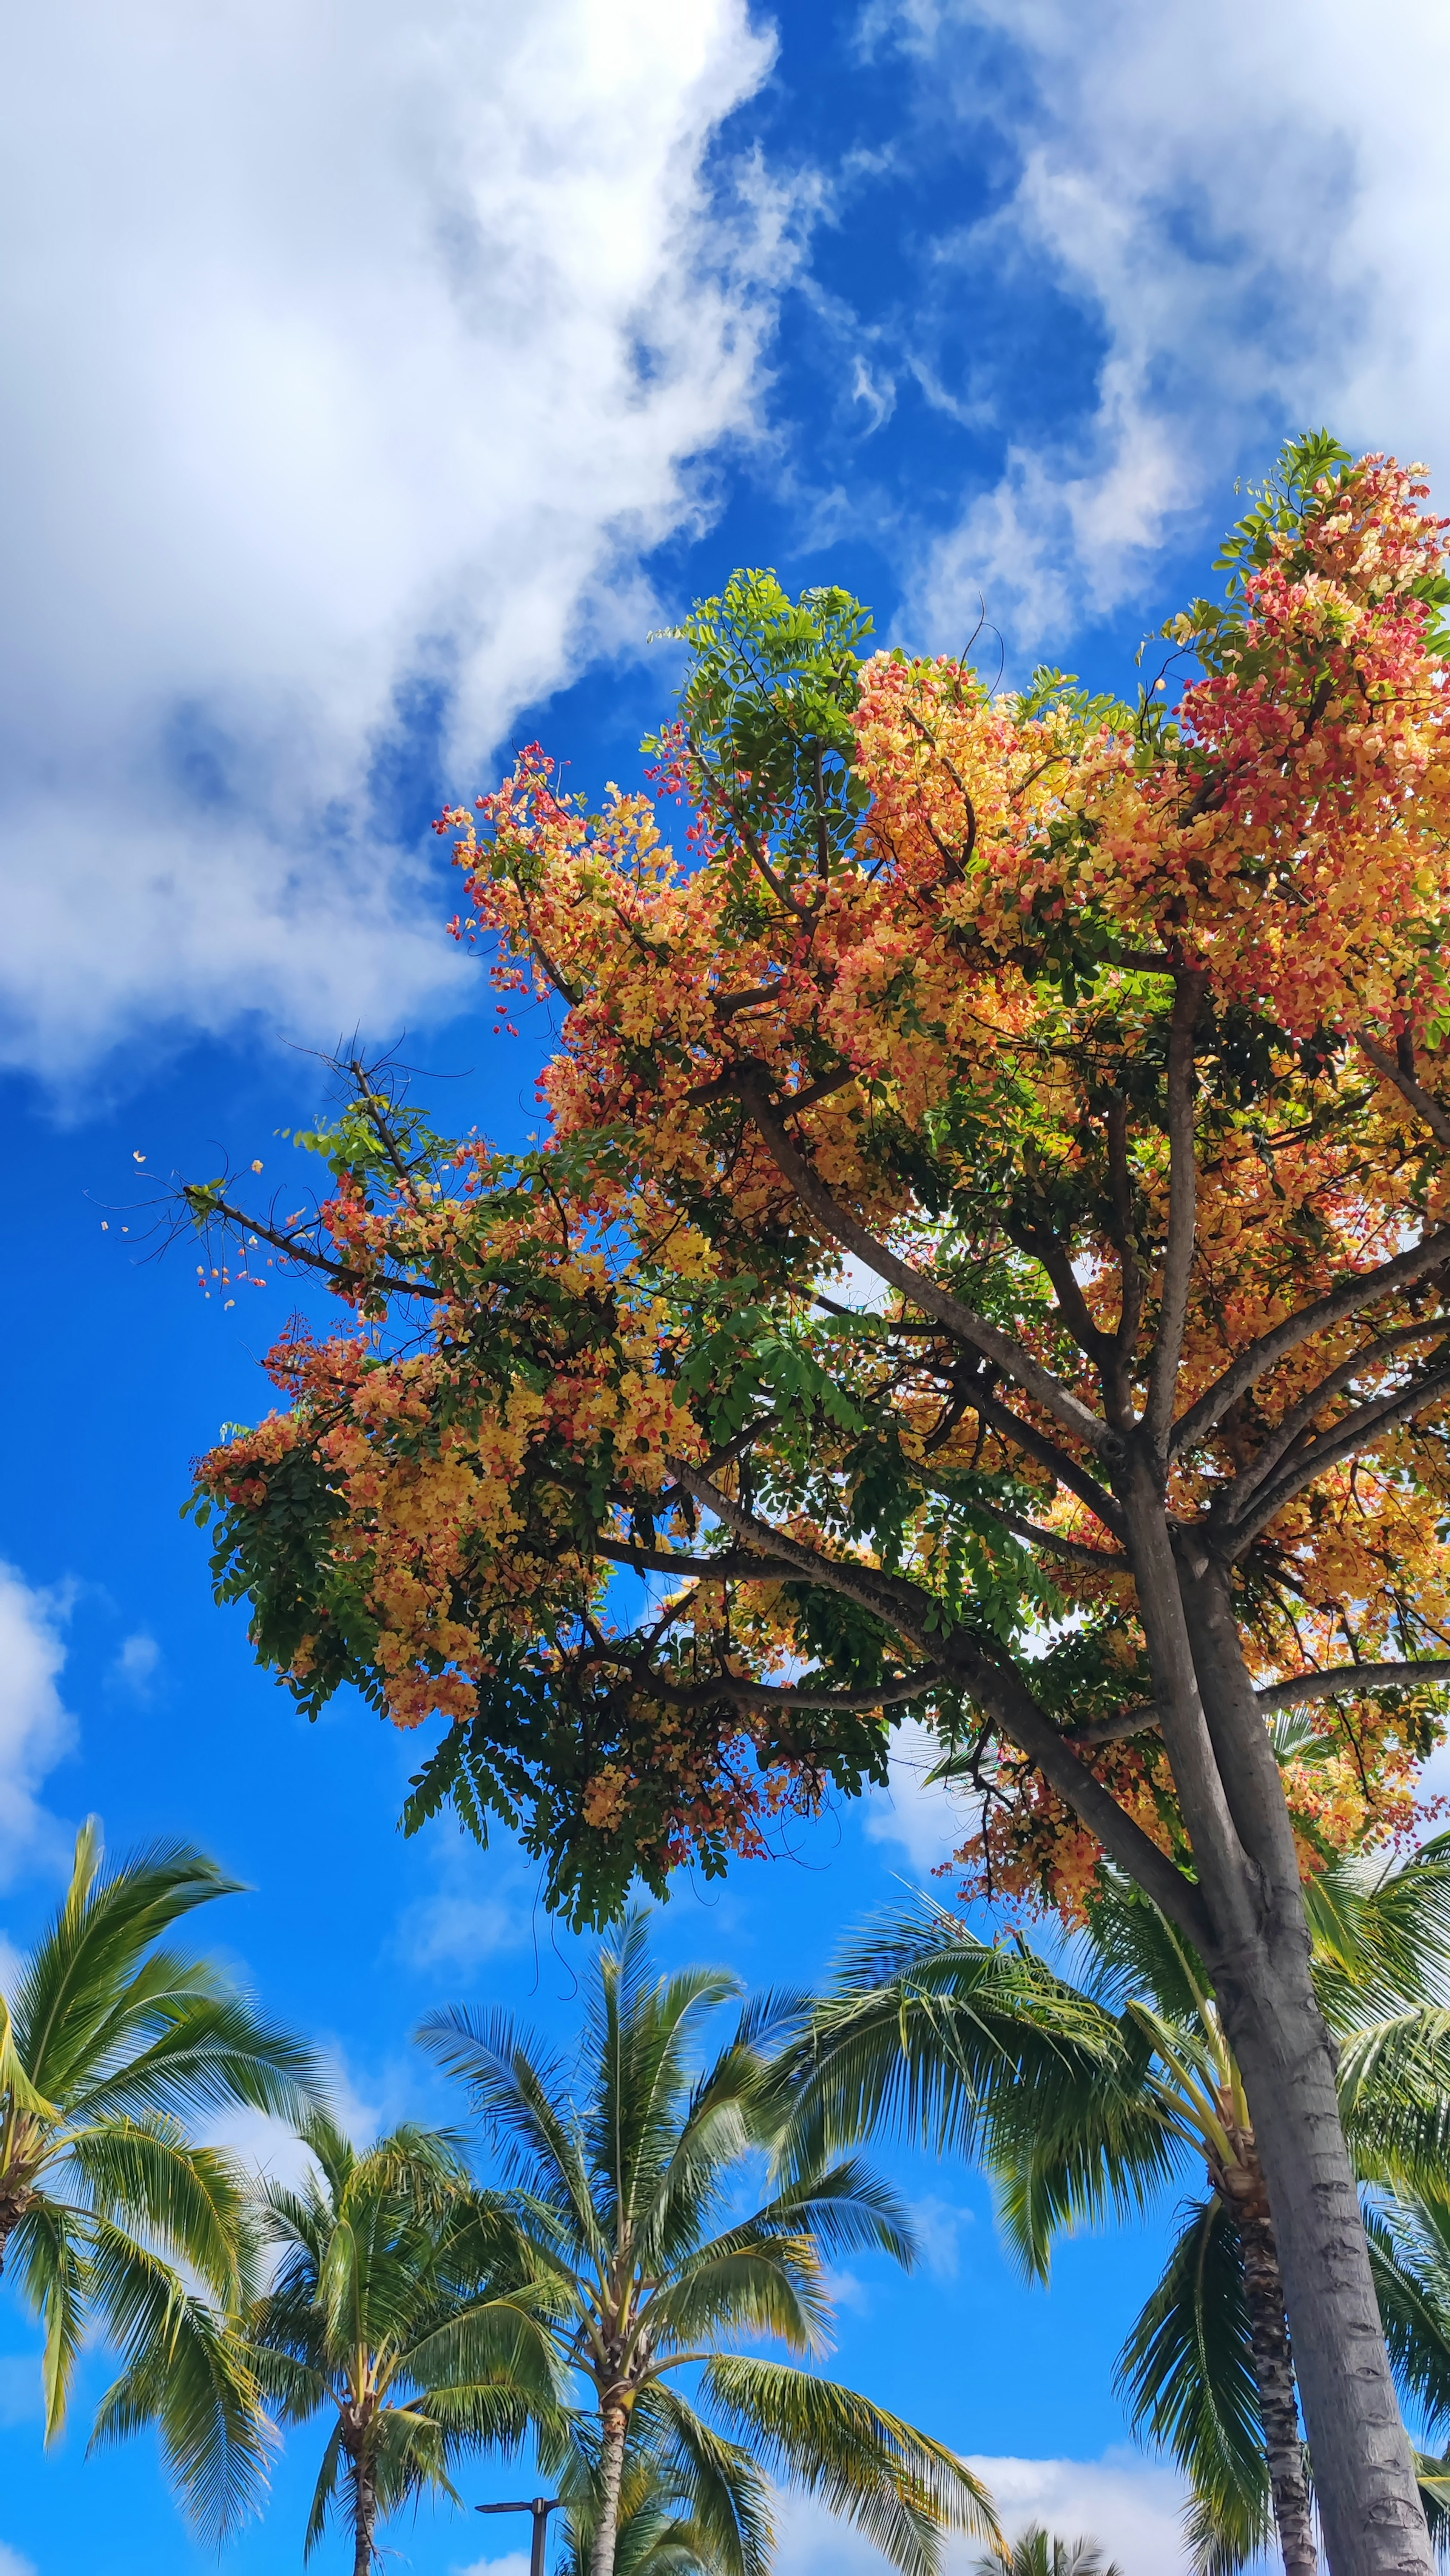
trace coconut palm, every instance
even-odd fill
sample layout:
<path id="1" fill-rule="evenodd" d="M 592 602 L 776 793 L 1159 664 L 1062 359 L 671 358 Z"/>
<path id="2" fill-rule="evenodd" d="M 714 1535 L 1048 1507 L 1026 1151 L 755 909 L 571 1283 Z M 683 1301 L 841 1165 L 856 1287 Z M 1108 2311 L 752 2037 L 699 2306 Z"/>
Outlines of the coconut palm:
<path id="1" fill-rule="evenodd" d="M 550 2329 L 560 2368 L 586 2395 L 569 2433 L 543 2441 L 544 2463 L 592 2489 L 592 2576 L 616 2576 L 621 2497 L 635 2462 L 655 2473 L 724 2576 L 766 2576 L 773 2541 L 764 2463 L 857 2524 L 906 2576 L 931 2576 L 945 2529 L 996 2530 L 988 2497 L 953 2452 L 860 2395 L 791 2364 L 729 2348 L 765 2336 L 800 2355 L 820 2352 L 830 2316 L 822 2258 L 867 2245 L 909 2264 L 914 2251 L 892 2194 L 855 2162 L 813 2165 L 747 2218 L 729 2217 L 727 2198 L 762 2141 L 768 2091 L 761 2016 L 746 2014 L 720 2053 L 697 2074 L 691 2068 L 701 2019 L 740 1996 L 736 1980 L 717 1971 L 652 1976 L 645 1921 L 634 1914 L 596 1957 L 578 2062 L 565 2066 L 501 2014 L 438 2013 L 419 2034 L 441 2063 L 464 2080 L 500 2156 L 521 2238 L 552 2311 Z M 693 2398 L 678 2382 L 693 2373 Z"/>
<path id="2" fill-rule="evenodd" d="M 1046 2278 L 1054 2237 L 1065 2227 L 1143 2209 L 1172 2176 L 1197 2165 L 1210 2188 L 1188 2211 L 1159 2284 L 1123 2349 L 1121 2370 L 1134 2422 L 1174 2453 L 1194 2485 L 1190 2543 L 1203 2569 L 1228 2571 L 1259 2551 L 1276 2526 L 1290 2576 L 1308 2576 L 1318 2561 L 1272 2220 L 1245 2096 L 1201 1963 L 1138 1890 L 1104 1869 L 1071 1981 L 1024 1948 L 984 1945 L 945 1909 L 925 1901 L 859 1946 L 780 2073 L 792 2097 L 783 2152 L 808 2158 L 887 2124 L 983 2155 L 998 2179 L 1005 2230 L 1029 2273 Z M 1447 2020 L 1439 1987 L 1450 1915 L 1450 1850 L 1442 1841 L 1380 1880 L 1349 1862 L 1324 1871 L 1309 1891 L 1321 2001 L 1341 2043 L 1342 2110 L 1364 2172 L 1385 2182 L 1423 2176 L 1446 2141 Z"/>
<path id="3" fill-rule="evenodd" d="M 626 2460 L 622 2475 L 615 2541 L 614 2576 L 728 2576 L 728 2562 L 710 2536 L 692 2516 L 688 2498 L 673 2495 L 657 2464 L 637 2449 Z M 555 2576 L 590 2576 L 597 2534 L 598 2501 L 590 2483 L 568 2510 L 562 2549 L 556 2563 Z"/>
<path id="4" fill-rule="evenodd" d="M 68 1895 L 39 1944 L 21 1961 L 0 2002 L 0 2260 L 44 2325 L 43 2376 L 47 2440 L 64 2425 L 78 2347 L 87 2331 L 99 2331 L 120 2349 L 123 2371 L 100 2405 L 94 2439 L 106 2443 L 153 2422 L 182 2502 L 201 2529 L 223 2537 L 258 2494 L 266 2458 L 265 2428 L 247 2356 L 229 2322 L 247 2292 L 249 2241 L 243 2176 L 230 2154 L 194 2143 L 189 2126 L 197 2114 L 246 2107 L 293 2119 L 303 2108 L 314 2067 L 307 2048 L 270 2024 L 213 1965 L 159 1945 L 184 1915 L 238 1889 L 210 1860 L 186 1845 L 155 1846 L 105 1870 L 96 1819 L 80 1831 Z"/>
<path id="5" fill-rule="evenodd" d="M 249 2312 L 248 2335 L 256 2376 L 284 2425 L 326 2419 L 329 2427 L 305 2533 L 304 2556 L 311 2555 L 332 2516 L 341 2518 L 351 2541 L 354 2576 L 370 2576 L 378 2522 L 428 2492 L 460 2503 L 450 2472 L 461 2456 L 490 2446 L 508 2451 L 556 2409 L 551 2346 L 532 2321 L 526 2297 L 511 2296 L 501 2277 L 514 2236 L 472 2184 L 459 2142 L 447 2133 L 404 2125 L 366 2151 L 357 2150 L 330 2118 L 314 2111 L 299 2126 L 314 2168 L 297 2187 L 272 2180 L 261 2187 L 260 2232 L 280 2253 L 273 2285 Z"/>
<path id="6" fill-rule="evenodd" d="M 977 2560 L 973 2576 L 1123 2576 L 1118 2564 L 1106 2562 L 1096 2541 L 1083 2537 L 1068 2542 L 1050 2535 L 1043 2526 L 1035 2523 L 1028 2525 L 1013 2543 L 1004 2542 Z"/>

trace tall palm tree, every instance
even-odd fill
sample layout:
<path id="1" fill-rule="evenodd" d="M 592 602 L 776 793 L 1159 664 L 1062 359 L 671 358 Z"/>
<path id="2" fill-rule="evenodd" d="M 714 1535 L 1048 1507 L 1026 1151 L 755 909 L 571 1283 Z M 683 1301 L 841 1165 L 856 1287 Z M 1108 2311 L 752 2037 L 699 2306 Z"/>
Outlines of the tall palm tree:
<path id="1" fill-rule="evenodd" d="M 378 2521 L 429 2491 L 460 2503 L 450 2472 L 461 2455 L 486 2447 L 515 2448 L 532 2423 L 546 2423 L 556 2411 L 552 2346 L 531 2317 L 528 2299 L 500 2282 L 515 2236 L 473 2186 L 458 2142 L 447 2133 L 405 2126 L 360 2153 L 327 2116 L 313 2112 L 299 2127 L 315 2168 L 297 2189 L 273 2180 L 262 2187 L 261 2232 L 281 2254 L 272 2288 L 249 2313 L 250 2349 L 259 2382 L 285 2424 L 330 2420 L 305 2536 L 304 2556 L 311 2556 L 332 2514 L 340 2514 L 352 2540 L 354 2576 L 370 2576 Z"/>
<path id="2" fill-rule="evenodd" d="M 626 2472 L 636 2461 L 657 2472 L 725 2576 L 766 2576 L 773 2537 L 762 2461 L 855 2522 L 906 2576 L 932 2576 L 945 2529 L 997 2529 L 986 2493 L 950 2450 L 860 2395 L 793 2365 L 728 2348 L 765 2335 L 804 2355 L 822 2349 L 830 2312 L 822 2257 L 868 2245 L 910 2263 L 913 2248 L 892 2195 L 856 2163 L 816 2164 L 747 2218 L 728 2217 L 729 2190 L 765 2139 L 768 2065 L 760 2043 L 761 2016 L 746 2014 L 724 2048 L 698 2074 L 692 2069 L 700 2020 L 740 1996 L 737 1980 L 715 1971 L 653 1976 L 644 1919 L 635 1914 L 597 1956 L 578 2061 L 571 2069 L 544 2051 L 503 2014 L 438 2013 L 419 2034 L 442 2064 L 464 2080 L 499 2152 L 517 2222 L 549 2319 L 559 2369 L 588 2395 L 569 2432 L 544 2439 L 545 2463 L 584 2480 L 593 2491 L 592 2576 L 620 2576 L 616 2548 Z M 696 2373 L 696 2403 L 677 2384 L 685 2371 Z"/>
<path id="3" fill-rule="evenodd" d="M 1053 2240 L 1063 2227 L 1142 2209 L 1170 2177 L 1196 2165 L 1209 2190 L 1189 2209 L 1160 2282 L 1126 2342 L 1121 2367 L 1133 2417 L 1187 2468 L 1196 2495 L 1189 2539 L 1204 2570 L 1228 2570 L 1258 2552 L 1276 2526 L 1289 2576 L 1310 2576 L 1318 2561 L 1272 2221 L 1243 2087 L 1200 1962 L 1144 1896 L 1105 1869 L 1071 1982 L 1025 1948 L 984 1945 L 944 1909 L 925 1901 L 858 1947 L 781 2073 L 792 2092 L 785 2153 L 809 2158 L 884 2123 L 982 2154 L 998 2180 L 1005 2228 L 1028 2272 L 1046 2278 Z M 1327 1870 L 1309 1891 L 1321 2001 L 1341 2043 L 1342 2109 L 1364 2173 L 1386 2180 L 1420 2173 L 1446 2126 L 1447 2024 L 1439 1989 L 1450 1917 L 1450 1848 L 1442 1841 L 1378 1882 L 1350 1863 Z"/>
<path id="4" fill-rule="evenodd" d="M 1123 2576 L 1116 2562 L 1106 2562 L 1096 2541 L 1082 2536 L 1070 2542 L 1051 2536 L 1043 2526 L 1035 2523 L 1028 2525 L 1013 2543 L 1003 2543 L 977 2560 L 974 2576 Z"/>
<path id="5" fill-rule="evenodd" d="M 614 2576 L 728 2576 L 728 2562 L 710 2535 L 692 2515 L 689 2496 L 674 2495 L 658 2464 L 637 2449 L 632 2457 L 627 2454 L 620 2488 L 615 2545 Z M 556 2563 L 556 2576 L 590 2576 L 598 2524 L 598 2497 L 591 2489 L 581 2487 L 567 2514 L 563 2548 Z"/>
<path id="6" fill-rule="evenodd" d="M 45 2326 L 43 2374 L 47 2440 L 64 2425 L 78 2346 L 87 2330 L 100 2330 L 119 2348 L 124 2368 L 99 2407 L 94 2439 L 106 2443 L 153 2422 L 182 2501 L 201 2528 L 224 2537 L 259 2491 L 266 2460 L 265 2426 L 246 2353 L 229 2323 L 249 2287 L 245 2181 L 232 2156 L 194 2143 L 188 2128 L 196 2114 L 244 2106 L 292 2119 L 302 2111 L 315 2070 L 309 2050 L 273 2025 L 211 1964 L 160 1946 L 166 1933 L 191 1911 L 238 1889 L 212 1861 L 185 1845 L 153 1846 L 106 1870 L 95 1818 L 78 1835 L 70 1890 L 51 1925 L 0 1996 L 0 2258 Z"/>

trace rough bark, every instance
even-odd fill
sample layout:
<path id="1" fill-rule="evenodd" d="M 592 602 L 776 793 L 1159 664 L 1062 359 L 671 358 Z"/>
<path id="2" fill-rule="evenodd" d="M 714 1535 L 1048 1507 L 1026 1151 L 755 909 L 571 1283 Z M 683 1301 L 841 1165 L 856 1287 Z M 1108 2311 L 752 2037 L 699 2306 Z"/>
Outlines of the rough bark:
<path id="1" fill-rule="evenodd" d="M 1199 1841 L 1182 1781 L 1179 1785 L 1216 1945 L 1208 1963 L 1230 2044 L 1242 2071 L 1267 2193 L 1331 2576 L 1433 2576 L 1430 2545 L 1384 2342 L 1354 2176 L 1340 2121 L 1333 2045 L 1318 2006 L 1310 1973 L 1310 1940 L 1292 1832 L 1281 1781 L 1241 1651 L 1225 1570 L 1201 1561 L 1185 1567 L 1181 1593 L 1215 1766 L 1233 1817 L 1238 1862 L 1219 1836 Z"/>
<path id="2" fill-rule="evenodd" d="M 627 2420 L 624 2408 L 606 2405 L 602 2417 L 601 2490 L 600 2511 L 595 2533 L 590 2576 L 614 2576 L 618 2516 Z"/>
<path id="3" fill-rule="evenodd" d="M 1253 2362 L 1275 2518 L 1287 2576 L 1317 2576 L 1318 2564 L 1283 2287 L 1270 2211 L 1260 2164 L 1253 2142 L 1243 2141 L 1238 2165 L 1214 2175 L 1216 2188 L 1233 2213 L 1240 2237 Z"/>
<path id="4" fill-rule="evenodd" d="M 11 2184 L 0 2188 L 0 2278 L 3 2276 L 9 2241 L 15 2229 L 36 2198 L 35 2190 L 23 2184 Z"/>
<path id="5" fill-rule="evenodd" d="M 374 2533 L 377 2515 L 376 2489 L 370 2465 L 358 2458 L 354 2463 L 354 2576 L 371 2576 L 374 2553 Z"/>

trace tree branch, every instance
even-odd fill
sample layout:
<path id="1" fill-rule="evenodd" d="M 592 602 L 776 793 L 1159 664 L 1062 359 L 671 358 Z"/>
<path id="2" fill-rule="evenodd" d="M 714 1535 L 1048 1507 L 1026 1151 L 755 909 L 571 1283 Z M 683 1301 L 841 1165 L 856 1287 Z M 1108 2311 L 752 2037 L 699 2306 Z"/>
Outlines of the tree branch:
<path id="1" fill-rule="evenodd" d="M 437 1298 L 452 1293 L 435 1284 L 365 1272 L 329 1259 L 297 1237 L 291 1236 L 262 1222 L 197 1185 L 182 1184 L 181 1194 L 197 1222 L 219 1217 L 281 1250 L 288 1258 L 350 1289 Z"/>
<path id="2" fill-rule="evenodd" d="M 1231 1543 L 1232 1558 L 1239 1558 L 1284 1506 L 1328 1469 L 1363 1449 L 1371 1439 L 1450 1391 L 1450 1366 L 1445 1366 L 1398 1395 L 1363 1406 L 1334 1431 L 1315 1443 L 1269 1491 L 1246 1517 L 1222 1523 L 1220 1536 Z"/>
<path id="3" fill-rule="evenodd" d="M 1446 1335 L 1447 1319 L 1443 1316 L 1423 1325 L 1404 1327 L 1361 1346 L 1314 1387 L 1277 1424 L 1249 1465 L 1234 1479 L 1224 1499 L 1228 1503 L 1241 1494 L 1246 1501 L 1287 1454 L 1326 1403 L 1352 1383 L 1362 1369 L 1418 1341 Z"/>
<path id="4" fill-rule="evenodd" d="M 1362 1033 L 1358 1041 L 1362 1051 L 1381 1076 L 1399 1091 L 1408 1104 L 1415 1108 L 1440 1144 L 1450 1147 L 1450 1114 L 1415 1078 L 1412 1072 L 1398 1065 L 1394 1057 L 1375 1040 Z"/>
<path id="5" fill-rule="evenodd" d="M 804 1577 L 853 1599 L 890 1623 L 923 1656 L 933 1657 L 1020 1750 L 1109 1852 L 1208 1958 L 1213 1952 L 1212 1930 L 1198 1890 L 1153 1843 L 1081 1761 L 1010 1664 L 997 1661 L 967 1630 L 944 1628 L 942 1606 L 919 1586 L 870 1568 L 828 1558 L 757 1519 L 687 1463 L 671 1459 L 670 1472 L 744 1544 L 785 1559 Z"/>
<path id="6" fill-rule="evenodd" d="M 771 1713 L 789 1714 L 793 1711 L 857 1713 L 900 1704 L 918 1697 L 945 1679 L 939 1666 L 933 1665 L 908 1678 L 850 1691 L 811 1690 L 808 1686 L 777 1687 L 726 1675 L 715 1676 L 692 1686 L 670 1684 L 652 1673 L 644 1676 L 641 1686 L 649 1693 L 677 1705 L 699 1706 L 722 1701 Z"/>
<path id="7" fill-rule="evenodd" d="M 1262 1689 L 1255 1694 L 1257 1706 L 1267 1716 L 1281 1709 L 1311 1704 L 1326 1698 L 1388 1687 L 1410 1687 L 1420 1680 L 1450 1680 L 1450 1658 L 1428 1658 L 1415 1662 L 1357 1664 L 1312 1671 Z M 1068 1732 L 1063 1740 L 1078 1749 L 1103 1746 L 1157 1729 L 1161 1721 L 1161 1704 L 1155 1700 Z"/>
<path id="8" fill-rule="evenodd" d="M 756 1582 L 791 1571 L 785 1559 L 771 1564 L 754 1552 L 730 1551 L 714 1556 L 696 1556 L 595 1538 L 595 1553 L 609 1561 L 639 1572 L 655 1572 L 711 1582 L 747 1580 Z"/>
<path id="9" fill-rule="evenodd" d="M 1121 1441 L 1108 1425 L 1007 1335 L 872 1236 L 841 1204 L 792 1142 L 758 1075 L 743 1066 L 729 1083 L 758 1128 L 778 1167 L 809 1211 L 840 1244 L 945 1328 L 952 1337 L 990 1360 L 1068 1430 L 1100 1454 L 1113 1460 L 1121 1454 Z"/>
<path id="10" fill-rule="evenodd" d="M 1204 1392 L 1175 1426 L 1168 1444 L 1171 1458 L 1210 1431 L 1241 1395 L 1300 1344 L 1450 1260 L 1450 1229 L 1441 1228 L 1390 1261 L 1345 1280 L 1341 1286 L 1250 1344 L 1228 1370 Z"/>
<path id="11" fill-rule="evenodd" d="M 1194 1089 L 1194 1037 L 1207 979 L 1201 971 L 1178 976 L 1170 1027 L 1167 1080 L 1167 1110 L 1170 1153 L 1169 1216 L 1159 1308 L 1144 1426 L 1154 1455 L 1166 1468 L 1179 1368 L 1186 1326 L 1196 1237 L 1196 1131 Z"/>

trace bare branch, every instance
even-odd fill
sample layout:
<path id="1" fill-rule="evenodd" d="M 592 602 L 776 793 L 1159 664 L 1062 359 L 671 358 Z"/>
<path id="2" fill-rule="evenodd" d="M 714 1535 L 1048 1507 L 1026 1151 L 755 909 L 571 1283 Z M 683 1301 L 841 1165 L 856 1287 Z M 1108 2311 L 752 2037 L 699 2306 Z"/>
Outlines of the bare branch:
<path id="1" fill-rule="evenodd" d="M 755 1553 L 736 1550 L 712 1556 L 698 1556 L 599 1538 L 595 1540 L 595 1552 L 606 1560 L 640 1572 L 655 1572 L 687 1579 L 717 1582 L 746 1580 L 759 1581 L 791 1570 L 784 1559 L 771 1563 Z"/>
<path id="2" fill-rule="evenodd" d="M 299 1236 L 276 1229 L 198 1186 L 182 1184 L 181 1195 L 199 1224 L 217 1217 L 281 1250 L 289 1259 L 332 1280 L 350 1292 L 394 1294 L 438 1298 L 451 1292 L 435 1284 L 363 1271 L 347 1264 L 331 1261 Z"/>
<path id="3" fill-rule="evenodd" d="M 1243 1393 L 1304 1342 L 1450 1260 L 1450 1229 L 1442 1228 L 1386 1263 L 1346 1279 L 1339 1287 L 1248 1345 L 1226 1372 L 1206 1390 L 1175 1426 L 1169 1444 L 1170 1457 L 1187 1448 L 1210 1431 Z"/>
<path id="4" fill-rule="evenodd" d="M 1170 1151 L 1169 1216 L 1156 1337 L 1143 1427 L 1154 1454 L 1166 1467 L 1180 1360 L 1186 1328 L 1196 1236 L 1196 1130 L 1194 1094 L 1194 1036 L 1207 979 L 1201 971 L 1179 975 L 1170 1025 L 1167 1079 L 1167 1119 Z"/>
<path id="5" fill-rule="evenodd" d="M 1116 1537 L 1125 1534 L 1122 1516 L 1110 1493 L 1086 1470 L 1032 1425 L 1025 1421 L 979 1386 L 972 1391 L 971 1408 L 1002 1440 L 1014 1442 L 1081 1501 Z"/>

